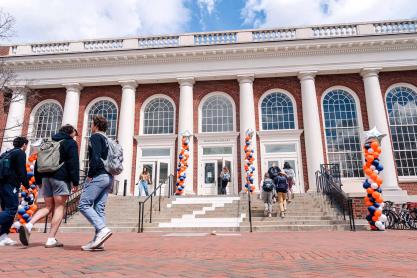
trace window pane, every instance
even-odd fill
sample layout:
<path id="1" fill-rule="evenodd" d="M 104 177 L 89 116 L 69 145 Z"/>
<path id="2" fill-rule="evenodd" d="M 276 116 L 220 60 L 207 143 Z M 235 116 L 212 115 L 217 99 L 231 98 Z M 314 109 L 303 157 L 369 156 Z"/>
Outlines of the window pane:
<path id="1" fill-rule="evenodd" d="M 173 129 L 174 123 L 174 108 L 171 102 L 164 98 L 156 98 L 151 101 L 145 108 L 144 115 L 144 134 L 166 134 L 173 133 L 174 127 Z"/>
<path id="2" fill-rule="evenodd" d="M 386 101 L 389 123 L 392 139 L 395 161 L 399 177 L 400 176 L 417 176 L 417 119 L 417 93 L 408 87 L 401 86 L 393 89 L 387 94 Z"/>
<path id="3" fill-rule="evenodd" d="M 202 132 L 228 132 L 233 131 L 233 107 L 231 102 L 224 96 L 219 95 L 215 95 L 208 98 L 204 103 L 202 107 Z"/>
<path id="4" fill-rule="evenodd" d="M 61 108 L 58 104 L 50 102 L 52 103 L 46 103 L 40 106 L 36 112 L 34 121 L 33 132 L 31 136 L 31 142 L 35 142 L 39 139 L 45 139 L 49 138 L 56 133 L 57 133 L 61 126 L 62 122 L 62 116 L 63 112 Z"/>
<path id="5" fill-rule="evenodd" d="M 294 114 L 293 104 L 291 100 L 286 94 L 274 92 L 266 96 L 262 102 L 261 106 L 262 124 L 262 129 L 266 130 L 295 129 Z"/>
<path id="6" fill-rule="evenodd" d="M 232 147 L 204 147 L 203 150 L 203 154 L 206 155 L 224 154 L 232 154 Z"/>
<path id="7" fill-rule="evenodd" d="M 296 147 L 295 144 L 267 144 L 269 145 L 265 145 L 265 149 L 266 153 L 273 153 L 290 152 L 294 152 L 296 151 Z"/>
<path id="8" fill-rule="evenodd" d="M 143 157 L 156 156 L 170 156 L 170 149 L 168 148 L 143 148 L 142 151 L 142 155 Z"/>
<path id="9" fill-rule="evenodd" d="M 359 130 L 359 126 L 357 116 L 355 99 L 347 92 L 343 90 L 334 90 L 328 93 L 327 93 L 323 100 L 323 109 L 328 158 L 330 163 L 340 164 L 341 173 L 343 177 L 362 177 L 363 175 L 361 157 L 361 151 Z"/>

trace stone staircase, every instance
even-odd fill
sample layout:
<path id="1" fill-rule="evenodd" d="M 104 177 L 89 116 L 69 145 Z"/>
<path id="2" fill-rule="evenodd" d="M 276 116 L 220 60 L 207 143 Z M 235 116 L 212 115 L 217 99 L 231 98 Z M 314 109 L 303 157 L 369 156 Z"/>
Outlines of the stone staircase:
<path id="1" fill-rule="evenodd" d="M 149 201 L 145 208 L 144 232 L 206 232 L 249 231 L 248 206 L 247 193 L 239 196 L 194 196 L 166 198 L 161 198 L 161 212 L 157 211 L 158 205 L 158 198 L 154 201 L 152 217 L 152 224 L 149 219 Z M 335 230 L 349 230 L 349 222 L 345 221 L 322 195 L 312 194 L 298 194 L 288 206 L 286 218 L 277 217 L 278 204 L 274 204 L 273 218 L 263 217 L 264 206 L 262 201 L 255 194 L 252 199 L 252 215 L 253 231 L 297 231 L 320 230 L 326 231 Z M 106 220 L 109 227 L 115 232 L 136 232 L 138 228 L 138 197 L 109 196 L 106 211 Z M 69 219 L 67 223 L 62 225 L 61 232 L 93 231 L 92 227 L 83 216 L 78 213 Z"/>

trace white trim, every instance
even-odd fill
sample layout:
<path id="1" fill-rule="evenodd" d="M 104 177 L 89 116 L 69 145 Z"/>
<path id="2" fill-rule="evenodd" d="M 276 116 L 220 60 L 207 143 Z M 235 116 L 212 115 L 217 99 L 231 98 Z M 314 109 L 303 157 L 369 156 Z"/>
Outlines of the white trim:
<path id="1" fill-rule="evenodd" d="M 325 96 L 332 91 L 337 90 L 341 90 L 345 91 L 352 96 L 355 102 L 356 108 L 357 118 L 359 129 L 359 138 L 361 141 L 361 134 L 362 134 L 364 130 L 362 117 L 360 100 L 357 94 L 351 89 L 345 86 L 341 86 L 337 85 L 328 88 L 322 93 L 320 102 L 321 108 L 322 122 L 324 139 L 325 145 L 326 157 L 326 161 L 329 162 L 327 139 L 325 132 L 326 127 L 325 124 L 324 108 L 323 103 Z M 364 160 L 364 156 L 363 152 L 359 152 L 361 153 L 362 162 Z M 344 178 L 347 179 L 356 179 L 359 177 L 353 177 L 351 178 Z"/>
<path id="2" fill-rule="evenodd" d="M 417 94 L 417 87 L 409 83 L 402 82 L 398 82 L 393 84 L 388 87 L 384 94 L 384 105 L 386 118 L 389 131 L 389 135 L 391 136 L 391 142 L 393 154 L 395 151 L 393 145 L 390 122 L 388 111 L 387 100 L 388 93 L 395 88 L 400 87 L 404 87 L 408 88 L 412 90 Z M 398 179 L 400 183 L 403 182 L 417 182 L 417 176 L 400 176 L 398 175 Z M 395 157 L 394 160 L 394 164 L 398 174 L 398 172 L 397 166 L 395 162 Z"/>
<path id="3" fill-rule="evenodd" d="M 217 95 L 220 95 L 225 97 L 231 102 L 233 111 L 233 128 L 232 132 L 236 132 L 236 106 L 235 102 L 232 97 L 228 94 L 224 92 L 219 91 L 215 91 L 205 95 L 201 100 L 199 104 L 198 111 L 198 132 L 203 134 L 202 129 L 202 107 L 203 105 L 209 97 Z M 222 134 L 227 133 L 229 132 L 203 132 L 205 133 Z"/>
<path id="4" fill-rule="evenodd" d="M 263 130 L 262 123 L 262 108 L 261 108 L 263 100 L 270 94 L 273 93 L 281 93 L 289 97 L 292 103 L 294 116 L 295 128 L 293 129 L 287 129 L 290 130 L 297 130 L 298 128 L 298 120 L 297 107 L 297 103 L 294 97 L 289 91 L 282 89 L 278 88 L 274 88 L 266 91 L 263 93 L 258 102 L 258 114 L 259 130 Z"/>
<path id="5" fill-rule="evenodd" d="M 163 133 L 166 134 L 175 134 L 176 132 L 176 107 L 175 103 L 172 98 L 167 95 L 163 94 L 155 94 L 149 97 L 142 103 L 140 111 L 140 120 L 139 125 L 140 123 L 139 130 L 139 135 L 145 135 L 144 132 L 144 111 L 147 105 L 153 100 L 159 98 L 167 99 L 172 105 L 173 107 L 173 111 L 174 115 L 173 120 L 173 132 L 171 133 Z M 157 134 L 148 134 L 151 135 L 157 135 Z M 162 135 L 163 134 L 159 134 L 158 135 Z"/>
<path id="6" fill-rule="evenodd" d="M 84 111 L 83 123 L 82 128 L 82 134 L 80 152 L 80 169 L 84 170 L 83 169 L 83 163 L 85 155 L 86 149 L 86 141 L 85 143 L 86 138 L 86 134 L 89 127 L 87 126 L 88 122 L 88 114 L 93 105 L 100 101 L 106 100 L 111 102 L 115 105 L 117 114 L 116 125 L 116 136 L 117 138 L 118 128 L 119 112 L 119 108 L 117 103 L 113 98 L 109 97 L 97 97 L 89 102 Z"/>

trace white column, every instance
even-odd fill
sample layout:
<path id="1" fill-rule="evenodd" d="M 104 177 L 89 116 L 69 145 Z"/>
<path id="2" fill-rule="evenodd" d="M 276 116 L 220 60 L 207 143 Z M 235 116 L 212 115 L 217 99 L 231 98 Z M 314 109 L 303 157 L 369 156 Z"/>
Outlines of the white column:
<path id="1" fill-rule="evenodd" d="M 193 98 L 193 92 L 194 78 L 177 78 L 180 88 L 179 114 L 178 125 L 178 153 L 181 148 L 181 139 L 183 134 L 187 131 L 191 134 L 195 133 L 194 132 L 194 123 L 193 119 L 194 115 Z M 194 145 L 193 147 L 194 135 L 190 139 L 189 150 L 189 158 L 188 162 L 189 166 L 186 171 L 185 190 L 185 194 L 194 194 L 193 185 L 193 181 L 194 177 L 193 173 L 194 163 L 193 155 Z M 177 164 L 178 155 L 175 160 Z M 176 169 L 176 165 L 174 165 L 174 169 Z"/>
<path id="2" fill-rule="evenodd" d="M 255 176 L 253 184 L 255 185 L 255 191 L 258 192 L 259 191 L 258 184 L 258 175 L 260 170 L 257 162 L 258 158 L 257 141 L 256 135 L 255 112 L 255 105 L 254 100 L 253 87 L 254 75 L 250 74 L 246 75 L 239 75 L 237 76 L 239 83 L 240 91 L 239 96 L 240 110 L 239 108 L 240 122 L 240 146 L 238 146 L 241 151 L 241 166 L 242 180 L 242 190 L 246 182 L 245 181 L 245 175 L 244 166 L 245 154 L 243 151 L 243 147 L 245 140 L 247 130 L 251 129 L 255 132 L 252 139 L 252 145 L 255 150 L 255 158 L 253 164 L 255 167 Z"/>
<path id="3" fill-rule="evenodd" d="M 118 141 L 123 149 L 123 165 L 124 171 L 116 177 L 119 181 L 119 190 L 118 194 L 123 194 L 124 186 L 124 180 L 127 180 L 127 189 L 128 195 L 130 192 L 133 158 L 133 146 L 134 134 L 135 112 L 135 107 L 136 91 L 137 83 L 133 80 L 128 81 L 120 81 L 122 88 L 122 96 L 118 128 Z"/>
<path id="4" fill-rule="evenodd" d="M 22 131 L 24 119 L 25 109 L 27 98 L 27 92 L 24 87 L 12 87 L 13 92 L 9 108 L 3 139 L 2 147 L 1 152 L 7 151 L 6 150 L 14 147 L 13 146 L 12 142 L 15 137 L 22 135 Z"/>
<path id="5" fill-rule="evenodd" d="M 70 124 L 76 128 L 77 128 L 78 122 L 79 107 L 80 97 L 80 93 L 82 88 L 79 83 L 71 83 L 63 85 L 66 87 L 66 94 L 62 123 L 63 125 L 68 124 Z"/>
<path id="6" fill-rule="evenodd" d="M 391 139 L 386 114 L 384 101 L 380 86 L 378 74 L 380 69 L 376 68 L 368 68 L 362 70 L 361 73 L 363 79 L 365 91 L 366 103 L 368 119 L 370 128 L 376 127 L 382 134 L 386 134 L 381 143 L 382 153 L 380 157 L 380 160 L 383 165 L 384 169 L 381 174 L 381 178 L 383 179 L 383 195 L 389 199 L 395 201 L 401 201 L 400 199 L 405 196 L 406 192 L 402 191 L 398 184 L 397 175 L 395 166 Z"/>
<path id="7" fill-rule="evenodd" d="M 307 162 L 308 181 L 309 191 L 316 191 L 316 183 L 315 172 L 320 169 L 320 164 L 324 164 L 324 157 L 319 112 L 317 101 L 317 97 L 315 85 L 315 71 L 309 71 L 305 72 L 300 72 L 298 76 L 301 84 L 303 121 L 305 145 Z"/>

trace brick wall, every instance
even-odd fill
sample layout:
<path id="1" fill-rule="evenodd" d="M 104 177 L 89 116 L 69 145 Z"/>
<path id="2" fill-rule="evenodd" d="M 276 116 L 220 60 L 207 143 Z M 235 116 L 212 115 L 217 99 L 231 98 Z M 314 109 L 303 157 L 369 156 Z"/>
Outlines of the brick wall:
<path id="1" fill-rule="evenodd" d="M 365 219 L 365 218 L 368 213 L 367 207 L 366 207 L 364 202 L 364 198 L 358 197 L 356 198 L 352 198 L 353 200 L 353 209 L 354 217 L 357 219 Z"/>

